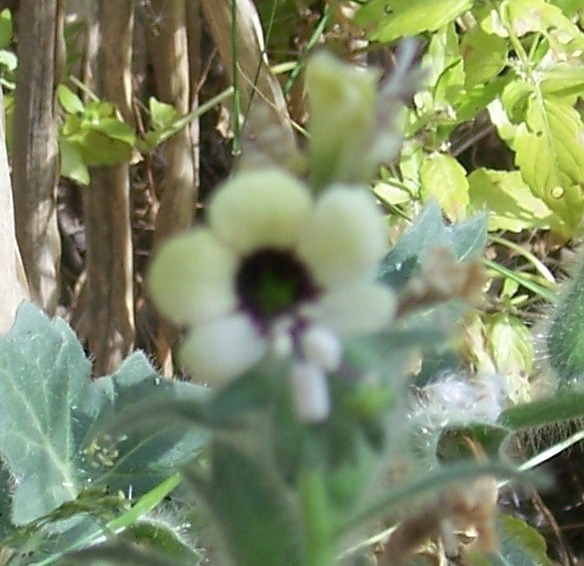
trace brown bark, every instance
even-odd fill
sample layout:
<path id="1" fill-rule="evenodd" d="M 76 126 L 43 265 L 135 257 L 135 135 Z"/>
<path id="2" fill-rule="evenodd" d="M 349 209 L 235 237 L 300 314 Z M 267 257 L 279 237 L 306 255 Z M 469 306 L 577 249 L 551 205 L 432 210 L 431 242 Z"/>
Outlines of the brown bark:
<path id="1" fill-rule="evenodd" d="M 151 0 L 152 9 L 160 18 L 160 23 L 155 29 L 151 29 L 148 38 L 158 98 L 163 102 L 172 104 L 182 116 L 191 111 L 196 103 L 192 90 L 193 70 L 198 68 L 198 54 L 196 50 L 196 14 L 189 0 Z M 160 204 L 156 220 L 154 240 L 155 247 L 174 233 L 188 229 L 192 223 L 198 186 L 198 162 L 197 139 L 193 140 L 193 134 L 198 137 L 198 124 L 179 131 L 162 146 L 165 165 L 164 179 L 160 191 Z M 157 349 L 158 361 L 164 374 L 172 375 L 172 348 L 178 337 L 178 331 L 166 321 L 162 321 L 157 332 Z M 188 14 L 190 23 L 190 38 L 187 23 Z M 196 59 L 189 60 L 189 54 L 192 58 L 194 52 Z"/>
<path id="2" fill-rule="evenodd" d="M 150 50 L 158 97 L 163 102 L 172 104 L 182 116 L 191 110 L 190 80 L 186 21 L 187 9 L 187 0 L 151 0 L 152 8 L 160 17 L 160 23 L 155 32 L 149 34 Z M 193 145 L 190 128 L 184 128 L 163 144 L 162 148 L 165 164 L 165 174 L 161 189 L 160 206 L 155 227 L 155 245 L 172 234 L 190 227 L 193 218 L 195 191 L 195 165 L 193 161 Z"/>
<path id="3" fill-rule="evenodd" d="M 84 210 L 87 242 L 87 313 L 89 321 L 89 347 L 95 359 L 94 370 L 97 375 L 110 373 L 118 367 L 122 360 L 132 349 L 135 335 L 134 318 L 132 251 L 129 196 L 129 168 L 127 163 L 115 166 L 94 168 L 91 172 L 91 184 L 88 189 Z M 99 6 L 99 22 L 101 39 L 96 80 L 96 88 L 99 96 L 114 103 L 125 120 L 132 122 L 131 101 L 131 82 L 132 36 L 134 9 L 132 0 L 101 0 Z"/>
<path id="4" fill-rule="evenodd" d="M 55 111 L 55 90 L 61 70 L 63 58 L 62 9 L 60 0 L 23 0 L 20 5 L 18 26 L 21 31 L 18 40 L 19 66 L 15 96 L 15 106 L 13 152 L 13 184 L 16 230 L 19 244 L 32 298 L 50 314 L 54 314 L 59 298 L 59 269 L 61 249 L 57 223 L 55 191 L 58 178 L 58 135 Z"/>

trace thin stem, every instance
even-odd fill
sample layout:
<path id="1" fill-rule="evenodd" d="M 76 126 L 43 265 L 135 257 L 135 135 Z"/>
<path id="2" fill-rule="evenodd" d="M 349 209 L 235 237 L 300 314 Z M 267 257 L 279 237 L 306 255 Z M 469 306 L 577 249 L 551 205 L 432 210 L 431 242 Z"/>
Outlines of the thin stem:
<path id="1" fill-rule="evenodd" d="M 302 515 L 305 529 L 308 566 L 332 566 L 335 562 L 335 551 L 333 541 L 333 528 L 328 503 L 328 497 L 326 488 L 325 473 L 318 450 L 316 439 L 309 432 L 305 440 L 305 457 L 302 469 L 300 473 L 299 482 Z"/>
<path id="2" fill-rule="evenodd" d="M 237 0 L 232 0 L 231 3 L 232 60 L 233 90 L 233 107 L 232 126 L 234 134 L 232 145 L 232 151 L 233 155 L 239 155 L 240 151 L 240 118 L 241 108 L 239 82 L 238 55 L 238 22 L 237 17 L 238 13 Z"/>

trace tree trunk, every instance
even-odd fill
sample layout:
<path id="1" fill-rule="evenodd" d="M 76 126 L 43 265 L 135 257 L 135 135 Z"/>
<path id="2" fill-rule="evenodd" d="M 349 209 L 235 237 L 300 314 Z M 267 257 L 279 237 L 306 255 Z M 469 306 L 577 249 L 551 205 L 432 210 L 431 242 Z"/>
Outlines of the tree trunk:
<path id="1" fill-rule="evenodd" d="M 95 359 L 94 374 L 101 375 L 113 372 L 132 349 L 135 335 L 134 320 L 132 245 L 130 224 L 129 169 L 127 163 L 115 166 L 91 169 L 91 184 L 88 189 L 84 210 L 87 242 L 87 313 L 89 321 L 89 347 Z M 132 123 L 133 119 L 131 108 L 131 82 L 132 36 L 134 9 L 132 0 L 101 0 L 99 6 L 99 22 L 101 39 L 96 80 L 96 88 L 99 96 L 114 103 L 126 122 Z"/>
<path id="2" fill-rule="evenodd" d="M 160 24 L 154 29 L 150 28 L 148 36 L 150 51 L 158 98 L 163 102 L 172 104 L 181 115 L 185 115 L 192 110 L 191 77 L 189 62 L 189 47 L 195 47 L 188 41 L 187 22 L 187 0 L 151 0 L 152 9 L 160 18 Z M 198 160 L 195 161 L 197 141 L 192 139 L 193 130 L 186 126 L 163 144 L 162 150 L 165 164 L 164 180 L 160 189 L 160 204 L 156 220 L 154 240 L 155 248 L 163 241 L 173 234 L 189 228 L 192 223 L 197 192 Z M 164 320 L 159 326 L 157 338 L 158 361 L 164 374 L 172 375 L 172 347 L 177 337 L 177 331 Z M 198 66 L 198 61 L 191 62 Z"/>
<path id="3" fill-rule="evenodd" d="M 55 190 L 58 178 L 58 133 L 55 112 L 55 89 L 60 77 L 64 55 L 62 28 L 62 8 L 59 0 L 22 0 L 19 12 L 19 28 L 18 46 L 19 66 L 15 96 L 15 107 L 12 167 L 16 231 L 32 298 L 50 314 L 55 312 L 59 298 L 59 269 L 61 249 L 57 223 Z"/>
<path id="4" fill-rule="evenodd" d="M 190 81 L 186 19 L 186 8 L 187 0 L 151 0 L 152 8 L 160 17 L 160 23 L 156 30 L 151 30 L 149 34 L 150 50 L 158 97 L 163 102 L 172 104 L 181 115 L 185 115 L 191 110 Z M 193 144 L 189 128 L 184 128 L 163 144 L 162 150 L 165 164 L 164 180 L 161 189 L 160 206 L 156 221 L 155 236 L 155 245 L 172 234 L 191 227 L 194 209 L 195 185 L 195 165 L 193 161 Z"/>

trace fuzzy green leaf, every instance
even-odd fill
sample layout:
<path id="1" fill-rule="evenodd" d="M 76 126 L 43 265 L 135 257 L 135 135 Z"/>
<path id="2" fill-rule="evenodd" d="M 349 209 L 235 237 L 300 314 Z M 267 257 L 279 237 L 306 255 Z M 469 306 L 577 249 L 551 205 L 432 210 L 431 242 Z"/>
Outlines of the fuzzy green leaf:
<path id="1" fill-rule="evenodd" d="M 474 258 L 481 254 L 486 244 L 486 216 L 482 215 L 477 216 L 465 222 L 450 226 L 445 224 L 440 207 L 434 202 L 430 202 L 426 207 L 415 224 L 402 236 L 396 245 L 386 257 L 383 263 L 380 275 L 382 279 L 390 285 L 400 287 L 412 276 L 436 247 L 441 247 L 451 249 L 455 258 L 460 261 Z"/>
<path id="2" fill-rule="evenodd" d="M 584 393 L 573 391 L 569 393 L 562 393 L 555 397 L 521 404 L 507 409 L 501 413 L 499 421 L 503 426 L 507 426 L 516 430 L 539 427 L 555 423 L 568 421 L 577 418 L 581 419 L 584 415 Z"/>
<path id="3" fill-rule="evenodd" d="M 425 31 L 435 31 L 452 21 L 472 7 L 473 0 L 442 0 L 438 2 L 431 0 L 371 0 L 358 13 L 356 17 L 356 24 L 364 26 L 375 25 L 374 29 L 368 34 L 369 39 L 384 42 L 389 42 L 399 38 L 415 35 Z"/>
<path id="4" fill-rule="evenodd" d="M 584 377 L 584 350 L 582 346 L 584 339 L 584 268 L 581 267 L 574 280 L 566 286 L 566 290 L 551 315 L 551 323 L 545 339 L 549 364 L 555 373 L 559 386 L 567 386 L 581 382 Z"/>
<path id="5" fill-rule="evenodd" d="M 94 382 L 90 381 L 90 365 L 71 329 L 60 319 L 50 320 L 35 306 L 25 303 L 19 309 L 14 326 L 9 333 L 0 337 L 0 454 L 13 480 L 12 505 L 12 522 L 17 525 L 26 523 L 49 513 L 65 502 L 74 500 L 83 490 L 93 486 L 108 485 L 115 489 L 128 489 L 131 484 L 135 494 L 148 489 L 169 475 L 172 467 L 194 456 L 205 440 L 200 433 L 180 427 L 148 428 L 132 431 L 119 430 L 115 436 L 96 435 L 99 429 L 137 402 L 166 395 L 181 396 L 196 395 L 199 390 L 196 386 L 164 380 L 157 375 L 141 353 L 132 355 L 113 376 L 102 378 Z"/>

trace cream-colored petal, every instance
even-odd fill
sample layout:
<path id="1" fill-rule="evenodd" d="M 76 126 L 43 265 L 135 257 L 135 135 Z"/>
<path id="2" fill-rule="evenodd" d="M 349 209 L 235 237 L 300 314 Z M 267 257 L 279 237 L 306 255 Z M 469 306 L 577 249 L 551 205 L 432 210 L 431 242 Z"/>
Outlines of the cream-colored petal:
<path id="1" fill-rule="evenodd" d="M 297 252 L 310 266 L 318 282 L 327 287 L 347 286 L 364 277 L 372 277 L 387 249 L 387 238 L 384 220 L 371 195 L 362 188 L 337 185 L 321 196 L 316 205 L 310 221 L 303 232 L 297 247 Z"/>
<path id="2" fill-rule="evenodd" d="M 291 377 L 291 389 L 294 407 L 297 418 L 303 422 L 317 423 L 326 420 L 330 414 L 331 404 L 327 378 L 323 370 L 314 364 L 309 362 L 299 360 L 293 365 Z"/>
<path id="3" fill-rule="evenodd" d="M 152 263 L 148 276 L 148 284 L 151 295 L 157 306 L 163 314 L 179 324 L 192 325 L 211 320 L 227 313 L 235 307 L 236 301 L 234 282 L 237 258 L 206 229 L 199 228 L 190 232 L 176 236 L 161 246 Z"/>
<path id="4" fill-rule="evenodd" d="M 188 369 L 195 380 L 214 386 L 220 386 L 232 380 L 242 374 L 260 360 L 267 350 L 267 342 L 256 330 L 247 316 L 239 313 L 203 325 L 194 329 L 190 332 L 180 348 L 180 359 Z"/>
<path id="5" fill-rule="evenodd" d="M 309 217 L 313 206 L 311 194 L 303 184 L 284 171 L 273 169 L 261 171 L 239 173 L 218 190 L 209 207 L 208 216 L 211 229 L 228 245 L 243 255 L 262 247 L 286 248 L 295 244 Z"/>
<path id="6" fill-rule="evenodd" d="M 349 338 L 378 332 L 389 326 L 395 313 L 396 305 L 396 299 L 394 294 L 388 287 L 372 283 L 362 283 L 355 286 L 326 293 L 317 303 L 306 305 L 303 309 L 303 314 L 315 321 L 331 329 L 341 338 Z"/>

